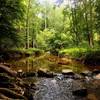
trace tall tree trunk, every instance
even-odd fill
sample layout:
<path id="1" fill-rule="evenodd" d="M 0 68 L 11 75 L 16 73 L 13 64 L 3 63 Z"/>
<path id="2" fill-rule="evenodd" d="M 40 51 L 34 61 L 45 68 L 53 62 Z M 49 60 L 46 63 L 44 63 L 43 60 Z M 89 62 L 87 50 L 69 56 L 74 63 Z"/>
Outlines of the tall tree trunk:
<path id="1" fill-rule="evenodd" d="M 88 39 L 88 43 L 91 48 L 93 48 L 94 43 L 93 38 L 93 20 L 92 7 L 92 0 L 86 1 L 88 0 L 83 1 L 83 2 L 85 9 L 85 19 L 86 27 L 86 31 L 88 35 L 87 34 Z M 87 8 L 88 6 L 87 5 L 89 2 L 89 8 Z M 89 9 L 89 13 L 88 14 L 87 9 Z"/>
<path id="2" fill-rule="evenodd" d="M 72 21 L 73 27 L 72 25 L 73 29 L 74 34 L 75 32 L 75 37 L 76 45 L 79 45 L 79 40 L 78 27 L 77 29 L 78 25 L 77 27 L 77 22 L 76 9 L 72 8 Z"/>
<path id="3" fill-rule="evenodd" d="M 45 30 L 47 27 L 47 1 L 45 1 Z"/>
<path id="4" fill-rule="evenodd" d="M 93 33 L 93 7 L 92 0 L 90 0 L 90 4 L 89 2 L 90 6 L 90 34 L 89 32 L 90 36 L 89 39 L 90 43 L 90 47 L 94 48 L 92 47 L 94 46 Z"/>
<path id="5" fill-rule="evenodd" d="M 28 0 L 27 10 L 26 23 L 26 49 L 30 48 L 29 47 L 29 35 L 30 31 L 29 24 L 29 12 L 31 4 L 30 6 L 30 4 L 31 0 Z"/>

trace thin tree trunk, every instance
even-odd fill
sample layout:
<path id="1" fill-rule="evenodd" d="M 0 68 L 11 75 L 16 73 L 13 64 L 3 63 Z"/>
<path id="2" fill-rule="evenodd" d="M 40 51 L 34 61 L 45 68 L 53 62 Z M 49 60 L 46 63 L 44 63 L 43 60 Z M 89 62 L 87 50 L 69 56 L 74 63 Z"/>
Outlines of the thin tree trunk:
<path id="1" fill-rule="evenodd" d="M 47 27 L 47 2 L 45 0 L 45 30 Z"/>
<path id="2" fill-rule="evenodd" d="M 77 23 L 76 19 L 77 21 L 76 12 L 77 11 L 73 10 L 73 7 L 72 9 L 72 15 L 73 27 L 72 25 L 73 29 L 74 33 L 75 33 L 75 37 L 76 45 L 80 44 L 79 43 L 79 37 L 77 27 Z"/>
<path id="3" fill-rule="evenodd" d="M 28 0 L 27 12 L 26 25 L 26 49 L 30 48 L 29 47 L 29 32 L 30 34 L 29 30 L 30 32 L 29 23 L 29 16 L 30 4 L 31 0 Z"/>
<path id="4" fill-rule="evenodd" d="M 93 42 L 93 27 L 92 24 L 93 24 L 93 21 L 92 18 L 93 16 L 92 16 L 92 4 L 91 5 L 92 1 L 91 0 L 89 1 L 89 5 L 90 7 L 89 7 L 89 17 L 87 12 L 87 7 L 86 6 L 87 6 L 87 3 L 88 1 L 87 0 L 83 1 L 83 4 L 84 4 L 85 10 L 86 12 L 85 12 L 85 23 L 86 23 L 86 30 L 87 30 L 87 33 L 88 35 L 87 36 L 88 37 L 88 43 L 89 43 L 89 45 L 90 47 L 93 48 L 94 42 Z M 90 23 L 89 23 L 89 20 L 90 20 Z M 89 18 L 91 18 L 89 19 Z"/>
<path id="5" fill-rule="evenodd" d="M 92 0 L 90 0 L 90 38 L 89 39 L 90 43 L 90 47 L 92 47 L 92 49 L 94 45 L 93 36 L 93 12 L 92 14 L 93 6 L 92 8 L 93 4 L 92 6 Z"/>

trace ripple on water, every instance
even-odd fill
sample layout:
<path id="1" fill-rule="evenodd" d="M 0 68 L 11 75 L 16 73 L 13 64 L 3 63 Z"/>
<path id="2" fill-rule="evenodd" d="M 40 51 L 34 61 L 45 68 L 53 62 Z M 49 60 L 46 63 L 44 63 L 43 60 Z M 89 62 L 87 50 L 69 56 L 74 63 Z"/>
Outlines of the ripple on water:
<path id="1" fill-rule="evenodd" d="M 56 79 L 40 79 L 40 81 L 38 85 L 37 83 L 37 87 L 39 87 L 39 89 L 34 97 L 35 100 L 86 100 L 86 98 L 78 97 L 73 96 L 72 93 L 73 89 L 75 90 L 75 87 L 73 88 L 74 85 L 73 84 L 73 80 L 71 79 L 64 79 L 60 80 Z M 80 83 L 79 82 L 77 83 L 78 82 L 74 83 L 76 87 L 76 89 L 79 89 L 83 87 L 80 87 Z"/>

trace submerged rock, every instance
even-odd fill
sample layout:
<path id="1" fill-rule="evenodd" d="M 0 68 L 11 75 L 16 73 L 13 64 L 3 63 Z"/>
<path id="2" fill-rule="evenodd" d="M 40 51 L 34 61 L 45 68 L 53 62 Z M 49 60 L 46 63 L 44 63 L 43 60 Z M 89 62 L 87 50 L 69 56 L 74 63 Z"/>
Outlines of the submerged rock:
<path id="1" fill-rule="evenodd" d="M 36 73 L 34 72 L 24 72 L 21 77 L 23 78 L 32 77 L 36 76 Z"/>
<path id="2" fill-rule="evenodd" d="M 86 97 L 88 95 L 87 90 L 88 89 L 82 89 L 78 90 L 72 91 L 73 95 L 76 96 Z"/>
<path id="3" fill-rule="evenodd" d="M 77 80 L 78 79 L 83 79 L 83 77 L 79 74 L 75 74 L 73 78 L 73 79 Z"/>
<path id="4" fill-rule="evenodd" d="M 55 75 L 52 73 L 54 72 L 50 72 L 45 69 L 39 69 L 37 73 L 39 78 L 40 77 L 53 78 Z"/>
<path id="5" fill-rule="evenodd" d="M 89 76 L 87 77 L 92 77 L 92 72 L 87 70 L 88 71 L 81 72 L 80 74 L 84 77 Z"/>

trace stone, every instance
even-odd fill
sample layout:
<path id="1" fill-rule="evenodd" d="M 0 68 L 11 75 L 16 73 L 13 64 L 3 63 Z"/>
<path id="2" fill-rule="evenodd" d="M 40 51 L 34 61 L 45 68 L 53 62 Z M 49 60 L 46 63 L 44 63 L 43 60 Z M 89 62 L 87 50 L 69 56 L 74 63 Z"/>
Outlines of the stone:
<path id="1" fill-rule="evenodd" d="M 100 70 L 96 69 L 92 72 L 93 75 L 100 74 Z"/>
<path id="2" fill-rule="evenodd" d="M 94 79 L 100 79 L 100 74 L 98 74 L 94 76 Z"/>
<path id="3" fill-rule="evenodd" d="M 21 77 L 25 78 L 26 77 L 34 77 L 36 75 L 35 72 L 24 72 Z"/>
<path id="4" fill-rule="evenodd" d="M 20 69 L 17 71 L 17 75 L 18 77 L 22 77 L 23 72 L 22 69 Z"/>
<path id="5" fill-rule="evenodd" d="M 75 75 L 74 72 L 70 69 L 63 69 L 62 72 L 63 75 Z"/>
<path id="6" fill-rule="evenodd" d="M 86 77 L 87 76 L 92 77 L 92 72 L 87 70 L 86 71 L 79 73 L 83 76 Z"/>
<path id="7" fill-rule="evenodd" d="M 18 73 L 22 73 L 23 72 L 21 68 L 19 71 L 18 69 Z"/>
<path id="8" fill-rule="evenodd" d="M 64 77 L 62 74 L 57 74 L 57 79 L 62 80 Z"/>
<path id="9" fill-rule="evenodd" d="M 84 78 L 79 74 L 75 74 L 74 77 L 75 80 Z"/>
<path id="10" fill-rule="evenodd" d="M 82 89 L 78 90 L 72 91 L 72 94 L 75 96 L 86 97 L 88 95 L 87 90 L 88 89 Z"/>
<path id="11" fill-rule="evenodd" d="M 39 69 L 37 73 L 39 78 L 40 77 L 53 78 L 55 75 L 52 73 L 54 72 L 50 72 L 45 69 Z"/>

